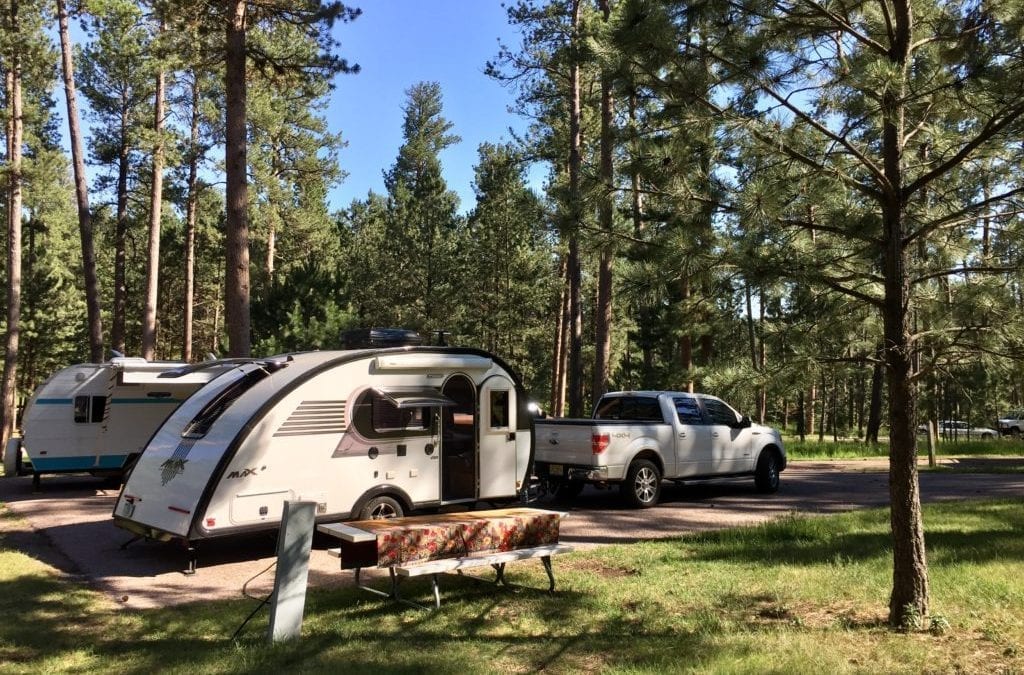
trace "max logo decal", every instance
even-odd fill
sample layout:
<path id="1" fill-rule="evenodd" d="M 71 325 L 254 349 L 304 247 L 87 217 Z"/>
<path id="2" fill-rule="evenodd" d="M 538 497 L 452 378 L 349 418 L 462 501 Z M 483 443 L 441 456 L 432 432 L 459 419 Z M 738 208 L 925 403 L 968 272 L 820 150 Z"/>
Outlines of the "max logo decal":
<path id="1" fill-rule="evenodd" d="M 247 468 L 240 470 L 233 471 L 227 475 L 226 479 L 244 478 L 257 475 L 266 468 L 265 466 L 258 468 Z"/>

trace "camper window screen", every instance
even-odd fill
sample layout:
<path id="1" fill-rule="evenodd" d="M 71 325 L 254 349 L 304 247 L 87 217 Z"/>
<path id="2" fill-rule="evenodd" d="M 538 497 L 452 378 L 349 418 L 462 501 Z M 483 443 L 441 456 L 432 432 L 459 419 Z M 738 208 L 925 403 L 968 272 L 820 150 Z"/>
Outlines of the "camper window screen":
<path id="1" fill-rule="evenodd" d="M 246 391 L 269 374 L 264 369 L 257 369 L 247 373 L 238 380 L 230 385 L 212 399 L 186 427 L 182 434 L 183 438 L 200 438 L 206 435 L 214 423 L 233 402 Z"/>

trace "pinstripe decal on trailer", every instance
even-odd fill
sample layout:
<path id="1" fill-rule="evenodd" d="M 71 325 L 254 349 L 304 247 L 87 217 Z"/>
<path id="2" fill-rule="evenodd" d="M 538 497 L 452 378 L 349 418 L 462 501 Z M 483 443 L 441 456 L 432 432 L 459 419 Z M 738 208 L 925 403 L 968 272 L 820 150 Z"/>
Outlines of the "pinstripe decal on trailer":
<path id="1" fill-rule="evenodd" d="M 342 433 L 346 430 L 345 406 L 346 400 L 314 400 L 301 402 L 272 436 L 276 437 Z"/>

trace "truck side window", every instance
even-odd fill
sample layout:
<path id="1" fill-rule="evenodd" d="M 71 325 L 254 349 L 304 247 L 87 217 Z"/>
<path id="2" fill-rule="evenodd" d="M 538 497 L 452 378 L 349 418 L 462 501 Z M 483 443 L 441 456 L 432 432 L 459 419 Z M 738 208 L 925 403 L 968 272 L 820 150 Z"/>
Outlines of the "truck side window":
<path id="1" fill-rule="evenodd" d="M 694 399 L 686 397 L 681 397 L 673 399 L 679 422 L 683 424 L 703 424 L 703 417 L 698 402 Z"/>
<path id="2" fill-rule="evenodd" d="M 739 421 L 736 413 L 728 406 L 722 402 L 715 399 L 709 399 L 705 398 L 703 401 L 705 408 L 713 424 L 717 424 L 733 426 Z"/>

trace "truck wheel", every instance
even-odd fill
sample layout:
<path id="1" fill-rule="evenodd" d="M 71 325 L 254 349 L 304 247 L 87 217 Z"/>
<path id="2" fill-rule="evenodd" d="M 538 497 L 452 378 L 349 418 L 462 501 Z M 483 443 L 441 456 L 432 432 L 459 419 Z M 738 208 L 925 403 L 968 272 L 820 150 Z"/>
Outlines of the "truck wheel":
<path id="1" fill-rule="evenodd" d="M 778 490 L 780 480 L 779 461 L 778 454 L 773 450 L 766 450 L 759 458 L 755 473 L 755 485 L 758 491 L 764 493 L 774 493 Z"/>
<path id="2" fill-rule="evenodd" d="M 400 503 L 391 497 L 387 496 L 379 496 L 371 499 L 366 503 L 360 511 L 359 520 L 383 519 L 402 517 L 404 514 L 403 509 Z"/>
<path id="3" fill-rule="evenodd" d="M 633 462 L 628 471 L 626 479 L 621 488 L 623 496 L 629 505 L 636 508 L 648 508 L 656 504 L 660 495 L 661 475 L 656 465 L 652 461 L 640 459 Z"/>

